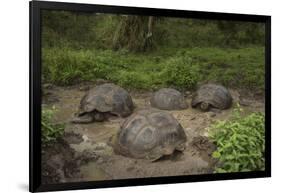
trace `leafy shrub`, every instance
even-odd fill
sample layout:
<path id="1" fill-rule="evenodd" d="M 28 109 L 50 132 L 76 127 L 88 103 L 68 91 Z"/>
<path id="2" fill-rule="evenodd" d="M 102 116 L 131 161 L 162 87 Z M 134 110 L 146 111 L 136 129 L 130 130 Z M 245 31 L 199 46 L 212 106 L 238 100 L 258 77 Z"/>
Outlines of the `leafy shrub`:
<path id="1" fill-rule="evenodd" d="M 213 157 L 218 159 L 219 163 L 216 168 L 215 172 L 221 173 L 228 172 L 240 172 L 253 171 L 264 170 L 264 161 L 265 139 L 265 122 L 264 116 L 260 113 L 253 113 L 245 117 L 242 117 L 237 109 L 234 114 L 233 120 L 227 121 L 220 121 L 211 127 L 211 134 L 210 136 L 214 141 L 218 149 L 212 154 Z"/>
<path id="2" fill-rule="evenodd" d="M 54 113 L 54 109 L 49 109 L 43 108 L 42 113 L 41 123 L 42 139 L 42 144 L 45 145 L 50 144 L 48 143 L 53 142 L 56 140 L 63 134 L 64 130 L 64 124 L 53 123 L 52 118 L 53 120 Z"/>
<path id="3" fill-rule="evenodd" d="M 192 58 L 187 55 L 182 55 L 184 56 L 177 56 L 169 58 L 166 64 L 162 74 L 162 78 L 168 86 L 169 85 L 176 86 L 177 88 L 186 89 L 191 89 L 195 87 L 197 83 L 199 77 L 198 75 L 197 66 L 192 63 Z"/>

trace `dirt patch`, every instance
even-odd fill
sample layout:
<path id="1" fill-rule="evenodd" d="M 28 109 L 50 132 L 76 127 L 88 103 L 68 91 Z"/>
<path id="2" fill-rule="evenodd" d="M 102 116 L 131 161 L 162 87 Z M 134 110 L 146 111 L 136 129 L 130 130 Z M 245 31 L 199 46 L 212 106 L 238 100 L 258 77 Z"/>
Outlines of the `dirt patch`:
<path id="1" fill-rule="evenodd" d="M 233 108 L 224 111 L 204 112 L 194 109 L 190 107 L 184 110 L 169 111 L 182 125 L 187 136 L 186 149 L 182 152 L 174 152 L 172 155 L 163 157 L 159 160 L 152 162 L 145 160 L 130 158 L 115 154 L 110 144 L 110 140 L 117 132 L 124 120 L 123 118 L 115 117 L 111 117 L 108 121 L 85 124 L 72 124 L 70 121 L 73 115 L 77 110 L 81 98 L 86 91 L 95 85 L 88 84 L 69 87 L 52 87 L 49 91 L 53 93 L 58 100 L 51 101 L 42 101 L 46 106 L 55 106 L 57 110 L 55 117 L 56 121 L 66 123 L 64 141 L 70 147 L 60 152 L 51 150 L 41 158 L 46 165 L 46 160 L 59 159 L 59 160 L 66 159 L 60 162 L 59 167 L 52 168 L 58 168 L 54 175 L 46 177 L 46 181 L 50 182 L 52 178 L 57 179 L 58 176 L 65 181 L 92 181 L 116 179 L 139 178 L 147 177 L 168 176 L 197 174 L 212 173 L 216 161 L 212 159 L 211 154 L 215 150 L 215 146 L 208 139 L 208 126 L 218 120 L 226 120 L 231 117 Z M 234 100 L 233 104 L 240 103 L 244 109 L 244 113 L 255 112 L 264 112 L 264 98 L 254 94 L 246 94 L 237 90 L 230 90 Z M 150 102 L 151 92 L 130 92 L 135 105 L 135 111 L 142 108 L 150 107 Z M 68 174 L 65 170 L 70 164 L 74 164 L 72 174 Z M 186 99 L 189 105 L 190 104 L 192 93 L 188 93 Z M 55 149 L 61 149 L 60 144 L 56 144 L 60 147 L 52 147 Z M 70 151 L 67 153 L 61 153 L 65 151 Z M 66 160 L 72 160 L 67 163 Z M 56 183 L 56 180 L 51 181 Z"/>
<path id="2" fill-rule="evenodd" d="M 194 137 L 192 143 L 191 141 L 191 146 L 196 149 L 196 150 L 199 154 L 204 160 L 212 160 L 212 164 L 215 163 L 216 160 L 213 160 L 212 157 L 212 153 L 216 150 L 216 146 L 210 141 L 208 137 L 202 136 L 196 136 L 198 137 Z"/>
<path id="3" fill-rule="evenodd" d="M 77 179 L 81 178 L 78 164 L 77 163 L 75 157 L 75 152 L 64 139 L 60 139 L 56 141 L 56 142 L 42 148 L 42 183 L 45 184 L 62 183 L 60 182 L 75 181 L 75 179 Z"/>
<path id="4" fill-rule="evenodd" d="M 83 140 L 82 135 L 78 133 L 70 132 L 65 132 L 63 136 L 63 139 L 69 144 L 78 144 L 82 142 Z"/>

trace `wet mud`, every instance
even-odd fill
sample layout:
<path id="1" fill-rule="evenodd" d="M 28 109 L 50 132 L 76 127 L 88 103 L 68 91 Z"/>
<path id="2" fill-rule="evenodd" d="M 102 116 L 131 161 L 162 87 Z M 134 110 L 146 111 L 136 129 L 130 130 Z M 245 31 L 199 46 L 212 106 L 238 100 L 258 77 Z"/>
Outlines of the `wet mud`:
<path id="1" fill-rule="evenodd" d="M 43 168 L 42 179 L 46 183 L 90 181 L 136 178 L 184 175 L 212 173 L 216 162 L 211 156 L 212 152 L 216 149 L 215 145 L 208 139 L 209 126 L 217 120 L 226 120 L 230 118 L 232 113 L 233 107 L 227 110 L 210 112 L 205 112 L 189 107 L 185 110 L 169 111 L 182 125 L 187 136 L 186 149 L 182 152 L 175 152 L 171 155 L 165 156 L 154 162 L 146 160 L 130 158 L 115 154 L 112 147 L 112 139 L 116 134 L 125 118 L 111 117 L 106 122 L 96 122 L 88 124 L 74 124 L 70 122 L 79 105 L 80 100 L 87 90 L 95 85 L 78 85 L 70 87 L 58 87 L 52 86 L 44 89 L 43 105 L 49 107 L 53 106 L 57 109 L 54 121 L 66 124 L 65 133 L 60 141 L 45 149 L 42 158 L 42 164 Z M 245 114 L 252 112 L 264 112 L 264 105 L 263 96 L 258 94 L 235 90 L 230 90 L 234 100 L 233 104 L 239 103 L 244 110 Z M 151 96 L 151 92 L 130 92 L 135 105 L 135 111 L 142 108 L 150 107 L 149 101 Z M 186 98 L 188 104 L 190 104 L 191 94 L 189 93 Z M 53 168 L 57 168 L 56 172 Z"/>

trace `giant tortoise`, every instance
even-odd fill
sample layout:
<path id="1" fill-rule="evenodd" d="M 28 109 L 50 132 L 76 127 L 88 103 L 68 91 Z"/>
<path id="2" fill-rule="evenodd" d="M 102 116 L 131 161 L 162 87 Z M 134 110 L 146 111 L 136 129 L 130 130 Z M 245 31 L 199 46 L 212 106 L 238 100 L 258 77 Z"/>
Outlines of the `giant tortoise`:
<path id="1" fill-rule="evenodd" d="M 142 159 L 146 159 L 154 161 L 160 158 L 165 155 L 171 155 L 175 150 L 182 151 L 185 149 L 185 145 L 187 138 L 185 133 L 182 127 L 178 121 L 170 114 L 166 112 L 150 108 L 152 109 L 148 109 L 140 110 L 131 115 L 121 126 L 119 131 L 116 137 L 114 145 L 114 151 L 119 154 L 130 157 Z"/>
<path id="2" fill-rule="evenodd" d="M 154 93 L 150 101 L 152 107 L 154 107 L 163 110 L 177 110 L 186 109 L 188 106 L 183 94 L 176 90 L 171 88 L 163 88 Z"/>
<path id="3" fill-rule="evenodd" d="M 108 116 L 113 115 L 124 117 L 129 116 L 133 111 L 134 105 L 131 97 L 128 92 L 124 89 L 114 84 L 110 83 L 104 83 L 106 84 L 99 85 L 88 91 L 81 100 L 79 110 L 76 114 L 72 121 L 74 123 L 87 123 L 95 121 L 104 121 Z"/>
<path id="4" fill-rule="evenodd" d="M 193 108 L 198 107 L 202 110 L 207 112 L 210 108 L 214 108 L 222 110 L 230 107 L 232 103 L 232 97 L 229 91 L 224 87 L 220 85 L 214 84 L 205 84 L 200 87 L 193 96 L 192 98 L 191 105 Z"/>

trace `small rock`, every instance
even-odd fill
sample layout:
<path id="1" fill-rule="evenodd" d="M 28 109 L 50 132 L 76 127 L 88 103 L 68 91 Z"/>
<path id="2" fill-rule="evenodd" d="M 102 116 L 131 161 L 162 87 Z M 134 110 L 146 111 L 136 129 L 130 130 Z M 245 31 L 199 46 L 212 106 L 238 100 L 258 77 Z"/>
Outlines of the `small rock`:
<path id="1" fill-rule="evenodd" d="M 85 142 L 89 141 L 89 139 L 87 135 L 83 135 L 82 138 Z"/>

